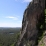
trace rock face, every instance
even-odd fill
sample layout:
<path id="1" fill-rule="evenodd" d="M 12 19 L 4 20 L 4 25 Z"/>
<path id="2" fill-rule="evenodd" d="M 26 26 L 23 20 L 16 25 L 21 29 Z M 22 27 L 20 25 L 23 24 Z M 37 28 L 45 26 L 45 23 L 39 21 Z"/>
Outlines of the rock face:
<path id="1" fill-rule="evenodd" d="M 15 46 L 37 46 L 38 42 L 37 44 L 38 36 L 38 35 L 40 31 L 38 30 L 41 28 L 39 28 L 43 23 L 44 25 L 44 15 L 45 3 L 44 5 L 45 1 L 46 0 L 32 0 L 34 1 L 30 2 L 24 13 L 23 18 L 22 25 L 22 29 L 19 40 L 17 42 Z"/>

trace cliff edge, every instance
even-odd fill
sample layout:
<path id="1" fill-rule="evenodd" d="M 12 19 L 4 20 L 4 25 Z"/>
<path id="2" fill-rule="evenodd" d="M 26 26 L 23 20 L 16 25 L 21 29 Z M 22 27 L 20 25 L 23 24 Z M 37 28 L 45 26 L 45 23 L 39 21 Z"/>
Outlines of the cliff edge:
<path id="1" fill-rule="evenodd" d="M 44 17 L 45 18 L 44 12 L 45 8 L 45 0 L 32 0 L 32 2 L 30 2 L 25 11 L 23 17 L 22 24 L 22 28 L 20 36 L 18 40 L 19 41 L 17 41 L 15 46 L 38 46 L 38 42 L 40 36 L 41 37 L 44 31 L 45 25 L 44 26 L 45 21 Z"/>

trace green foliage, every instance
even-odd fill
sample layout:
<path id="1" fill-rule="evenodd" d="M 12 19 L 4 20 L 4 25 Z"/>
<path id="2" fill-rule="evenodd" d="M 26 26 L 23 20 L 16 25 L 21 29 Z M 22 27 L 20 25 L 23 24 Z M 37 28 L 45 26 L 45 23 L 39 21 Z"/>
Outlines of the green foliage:
<path id="1" fill-rule="evenodd" d="M 44 45 L 43 41 L 42 44 L 39 46 L 44 46 Z"/>
<path id="2" fill-rule="evenodd" d="M 44 18 L 46 13 L 46 9 L 45 12 L 45 13 L 43 17 L 42 16 L 42 20 L 39 20 L 37 26 L 38 31 L 39 29 L 38 33 L 38 37 L 36 41 L 36 45 L 38 45 L 39 41 L 40 42 L 44 35 L 44 30 L 45 32 L 44 28 L 45 30 L 45 24 L 44 26 L 45 22 L 45 18 Z"/>
<path id="3" fill-rule="evenodd" d="M 14 45 L 16 42 L 19 36 L 20 28 L 13 28 L 3 29 L 3 31 L 0 27 L 0 46 L 14 46 Z M 15 34 L 10 34 L 12 32 Z"/>
<path id="4" fill-rule="evenodd" d="M 45 15 L 46 13 L 46 8 L 45 10 Z"/>
<path id="5" fill-rule="evenodd" d="M 41 30 L 43 27 L 43 25 L 41 25 L 40 28 Z"/>
<path id="6" fill-rule="evenodd" d="M 0 46 L 2 46 L 2 44 L 0 44 Z"/>
<path id="7" fill-rule="evenodd" d="M 38 44 L 40 42 L 44 35 L 44 31 L 43 34 L 39 37 Z"/>
<path id="8" fill-rule="evenodd" d="M 14 44 L 10 45 L 13 46 L 14 46 Z"/>

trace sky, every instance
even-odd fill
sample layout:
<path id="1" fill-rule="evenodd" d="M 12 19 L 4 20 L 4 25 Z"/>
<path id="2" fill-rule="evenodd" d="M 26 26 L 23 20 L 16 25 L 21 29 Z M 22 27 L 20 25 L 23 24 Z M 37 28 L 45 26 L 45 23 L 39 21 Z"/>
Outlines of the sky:
<path id="1" fill-rule="evenodd" d="M 24 11 L 28 5 L 31 0 L 0 0 L 0 27 L 22 27 L 22 22 Z"/>

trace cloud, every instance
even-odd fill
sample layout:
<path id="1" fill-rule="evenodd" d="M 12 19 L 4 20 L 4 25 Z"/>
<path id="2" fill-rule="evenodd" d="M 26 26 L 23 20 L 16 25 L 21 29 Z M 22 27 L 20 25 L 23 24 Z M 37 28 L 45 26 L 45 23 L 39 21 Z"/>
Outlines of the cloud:
<path id="1" fill-rule="evenodd" d="M 18 17 L 10 16 L 8 16 L 4 18 L 6 18 L 16 20 L 18 20 Z"/>
<path id="2" fill-rule="evenodd" d="M 33 0 L 14 0 L 16 1 L 27 2 L 31 2 Z"/>
<path id="3" fill-rule="evenodd" d="M 33 0 L 23 0 L 23 2 L 31 2 Z"/>
<path id="4" fill-rule="evenodd" d="M 16 18 L 12 16 L 6 16 L 8 17 L 4 17 L 7 18 Z"/>

